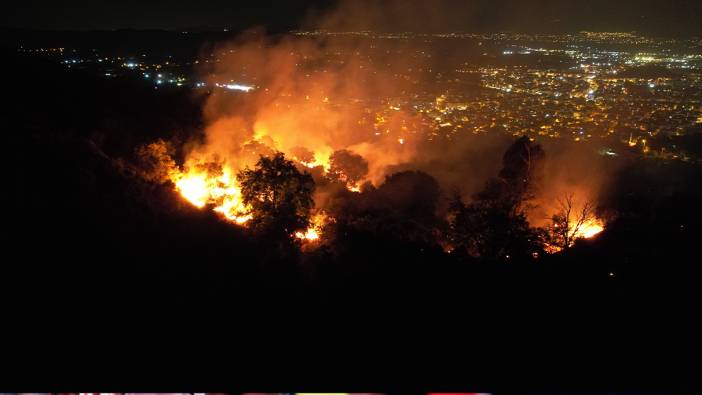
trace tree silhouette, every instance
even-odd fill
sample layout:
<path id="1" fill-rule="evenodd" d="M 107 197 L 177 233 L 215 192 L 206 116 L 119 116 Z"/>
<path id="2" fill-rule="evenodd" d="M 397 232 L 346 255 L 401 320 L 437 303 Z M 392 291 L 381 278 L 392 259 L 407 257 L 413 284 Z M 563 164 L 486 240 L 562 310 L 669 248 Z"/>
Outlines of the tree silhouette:
<path id="1" fill-rule="evenodd" d="M 527 258 L 541 251 L 538 230 L 530 227 L 526 217 L 523 213 L 513 213 L 498 206 L 491 205 L 490 202 L 480 201 L 473 202 L 467 205 L 459 200 L 455 200 L 451 208 L 452 218 L 450 222 L 449 233 L 449 239 L 455 248 L 459 249 L 471 256 L 489 259 L 502 259 Z"/>
<path id="2" fill-rule="evenodd" d="M 529 200 L 533 199 L 540 183 L 544 152 L 540 145 L 532 143 L 528 137 L 524 136 L 516 141 L 508 148 L 503 157 L 503 167 L 496 178 L 488 180 L 483 190 L 475 195 L 472 203 L 466 205 L 458 196 L 453 199 L 450 210 L 450 218 L 449 239 L 454 246 L 473 256 L 494 259 L 510 259 L 514 257 L 527 257 L 540 251 L 538 231 L 530 227 L 525 213 Z"/>
<path id="3" fill-rule="evenodd" d="M 396 241 L 421 243 L 430 245 L 436 243 L 437 235 L 441 220 L 436 214 L 440 191 L 439 183 L 431 176 L 420 171 L 404 171 L 387 176 L 385 182 L 377 188 L 372 187 L 366 188 L 359 194 L 353 194 L 341 205 L 334 210 L 333 214 L 337 221 L 337 227 L 349 231 L 359 232 L 371 235 L 377 240 L 384 239 L 391 239 Z"/>
<path id="4" fill-rule="evenodd" d="M 508 148 L 503 157 L 503 166 L 497 177 L 488 181 L 484 189 L 476 195 L 476 199 L 502 208 L 509 211 L 514 215 L 526 208 L 525 203 L 534 198 L 542 180 L 543 164 L 545 153 L 540 145 L 532 142 L 526 135 L 517 140 Z"/>
<path id="5" fill-rule="evenodd" d="M 348 150 L 338 150 L 333 153 L 330 158 L 330 174 L 341 181 L 351 184 L 355 184 L 363 179 L 368 173 L 368 163 L 363 157 Z"/>
<path id="6" fill-rule="evenodd" d="M 590 201 L 586 201 L 580 210 L 576 210 L 576 204 L 573 198 L 573 194 L 569 193 L 558 199 L 559 210 L 552 218 L 552 224 L 550 228 L 550 237 L 549 244 L 565 250 L 571 247 L 587 221 L 594 219 L 594 204 Z"/>
<path id="7" fill-rule="evenodd" d="M 251 208 L 251 213 L 253 217 L 250 222 L 253 230 L 279 237 L 289 237 L 293 232 L 307 228 L 309 224 L 310 211 L 313 206 L 313 200 L 312 196 L 315 186 L 313 179 L 308 172 L 300 173 L 292 161 L 286 159 L 282 153 L 278 152 L 271 157 L 261 156 L 254 169 L 247 168 L 237 175 L 240 182 L 243 202 Z"/>

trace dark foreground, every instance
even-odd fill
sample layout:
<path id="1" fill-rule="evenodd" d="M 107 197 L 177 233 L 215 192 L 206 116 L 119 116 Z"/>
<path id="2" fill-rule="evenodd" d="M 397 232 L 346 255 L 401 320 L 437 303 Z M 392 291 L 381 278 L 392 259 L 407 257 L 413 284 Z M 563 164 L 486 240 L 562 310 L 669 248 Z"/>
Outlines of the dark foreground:
<path id="1" fill-rule="evenodd" d="M 665 164 L 675 177 L 660 176 L 632 186 L 632 199 L 651 215 L 634 217 L 567 254 L 529 262 L 468 262 L 453 258 L 436 249 L 396 243 L 376 237 L 358 236 L 343 254 L 305 256 L 295 253 L 276 254 L 265 241 L 254 240 L 210 214 L 190 208 L 167 188 L 152 186 L 117 169 L 110 158 L 128 154 L 138 145 L 158 137 L 186 136 L 199 127 L 198 99 L 175 91 L 157 93 L 136 84 L 119 83 L 66 72 L 57 67 L 9 54 L 14 78 L 7 93 L 9 110 L 5 122 L 6 190 L 12 197 L 5 208 L 6 246 L 2 267 L 2 310 L 8 322 L 48 330 L 37 338 L 38 344 L 64 349 L 68 346 L 50 335 L 58 330 L 100 329 L 152 339 L 154 346 L 166 351 L 179 334 L 195 335 L 208 347 L 217 347 L 222 339 L 238 342 L 242 354 L 262 356 L 257 350 L 288 350 L 287 358 L 303 350 L 336 356 L 360 353 L 353 341 L 367 339 L 362 345 L 429 353 L 449 349 L 495 355 L 555 353 L 547 367 L 565 369 L 556 362 L 564 355 L 601 355 L 600 366 L 615 367 L 623 360 L 648 366 L 635 352 L 689 353 L 695 348 L 700 295 L 699 234 L 699 168 L 686 164 Z M 649 194 L 668 188 L 671 192 L 654 199 Z M 135 347 L 135 342 L 123 349 L 106 343 L 114 353 Z M 646 164 L 630 173 L 655 172 Z M 514 359 L 496 358 L 511 366 Z M 400 340 L 401 334 L 412 334 L 408 340 Z"/>

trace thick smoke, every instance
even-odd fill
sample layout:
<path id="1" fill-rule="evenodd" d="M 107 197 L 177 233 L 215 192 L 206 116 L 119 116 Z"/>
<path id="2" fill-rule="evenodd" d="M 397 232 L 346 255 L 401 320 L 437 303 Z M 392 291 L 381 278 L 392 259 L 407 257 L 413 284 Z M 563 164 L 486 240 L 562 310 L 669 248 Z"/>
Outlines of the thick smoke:
<path id="1" fill-rule="evenodd" d="M 278 151 L 310 168 L 316 179 L 331 169 L 333 155 L 346 159 L 352 158 L 359 167 L 351 178 L 357 186 L 367 181 L 379 187 L 387 176 L 400 171 L 420 170 L 437 179 L 445 192 L 458 191 L 463 197 L 470 197 L 484 186 L 486 180 L 499 172 L 503 152 L 514 138 L 498 133 L 477 136 L 467 132 L 449 137 L 441 136 L 415 107 L 416 103 L 431 101 L 442 93 L 435 80 L 437 68 L 444 68 L 456 59 L 456 52 L 432 51 L 432 45 L 415 39 L 370 39 L 362 34 L 340 35 L 290 34 L 279 37 L 268 36 L 262 31 L 249 31 L 236 40 L 214 48 L 214 58 L 201 64 L 200 74 L 209 86 L 225 87 L 213 90 L 204 107 L 206 126 L 204 142 L 193 147 L 186 162 L 221 161 L 235 172 L 256 163 L 258 155 Z M 530 218 L 538 225 L 550 216 L 556 198 L 565 193 L 575 193 L 578 199 L 594 199 L 607 170 L 599 165 L 594 151 L 564 143 L 546 143 L 546 176 Z M 334 32 L 357 30 L 364 27 L 386 26 L 397 29 L 407 19 L 440 26 L 442 15 L 451 15 L 419 2 L 350 2 L 343 2 L 332 12 L 311 17 L 304 26 L 307 30 L 318 29 Z M 324 206 L 336 189 L 318 186 L 317 206 Z M 247 92 L 226 88 L 227 84 L 254 87 Z"/>
<path id="2" fill-rule="evenodd" d="M 330 156 L 335 150 L 348 149 L 369 159 L 371 178 L 381 179 L 385 166 L 407 162 L 414 156 L 416 147 L 409 135 L 419 134 L 417 117 L 401 110 L 386 122 L 387 130 L 398 132 L 409 127 L 404 146 L 399 146 L 397 136 L 377 136 L 374 129 L 375 115 L 367 109 L 383 105 L 381 98 L 402 97 L 411 92 L 411 83 L 399 77 L 392 67 L 379 68 L 368 61 L 357 49 L 361 44 L 355 40 L 343 40 L 290 36 L 274 41 L 259 34 L 255 38 L 225 46 L 220 51 L 219 60 L 208 73 L 208 84 L 236 82 L 256 86 L 251 92 L 239 94 L 225 91 L 215 91 L 206 103 L 207 140 L 202 152 L 230 158 L 234 167 L 252 164 L 240 156 L 249 141 L 257 141 L 289 155 L 302 148 L 312 151 L 317 163 L 327 165 Z"/>

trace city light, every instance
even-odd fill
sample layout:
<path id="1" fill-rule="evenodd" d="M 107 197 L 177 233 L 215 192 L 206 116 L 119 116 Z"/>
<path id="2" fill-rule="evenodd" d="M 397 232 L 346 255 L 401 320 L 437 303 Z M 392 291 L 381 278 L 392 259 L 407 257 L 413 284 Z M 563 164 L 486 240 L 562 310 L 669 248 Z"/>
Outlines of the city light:
<path id="1" fill-rule="evenodd" d="M 226 87 L 227 89 L 234 90 L 238 90 L 247 92 L 253 89 L 253 87 L 243 85 L 235 84 L 227 84 Z"/>

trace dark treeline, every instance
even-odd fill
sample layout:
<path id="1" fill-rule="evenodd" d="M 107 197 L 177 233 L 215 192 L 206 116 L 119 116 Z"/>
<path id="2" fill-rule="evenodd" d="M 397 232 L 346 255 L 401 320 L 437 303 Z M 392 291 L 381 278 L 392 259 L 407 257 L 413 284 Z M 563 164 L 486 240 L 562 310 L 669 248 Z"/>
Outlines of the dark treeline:
<path id="1" fill-rule="evenodd" d="M 12 195 L 8 221 L 10 253 L 2 266 L 6 307 L 12 310 L 18 297 L 26 302 L 21 309 L 71 307 L 81 311 L 108 310 L 105 306 L 152 314 L 212 311 L 248 312 L 310 312 L 341 314 L 359 310 L 370 312 L 425 312 L 533 314 L 538 310 L 574 315 L 603 309 L 611 319 L 622 319 L 620 311 L 673 314 L 692 305 L 699 295 L 698 228 L 700 223 L 701 167 L 687 163 L 641 160 L 622 170 L 611 182 L 597 209 L 615 213 L 604 232 L 594 239 L 580 240 L 561 254 L 545 254 L 539 241 L 544 236 L 529 225 L 520 208 L 532 193 L 533 179 L 548 183 L 548 174 L 539 173 L 538 158 L 548 154 L 537 144 L 522 138 L 506 149 L 502 168 L 475 197 L 450 199 L 449 216 L 437 214 L 446 194 L 432 177 L 419 171 L 393 173 L 378 187 L 366 185 L 358 195 L 341 189 L 330 206 L 336 220 L 319 248 L 303 252 L 295 240 L 268 230 L 299 227 L 308 220 L 310 201 L 285 199 L 258 209 L 292 219 L 288 222 L 259 220 L 257 233 L 231 226 L 209 210 L 199 210 L 184 202 L 169 185 L 146 181 L 126 166 L 138 147 L 160 138 L 182 142 L 201 131 L 201 99 L 186 91 L 155 91 L 148 86 L 95 78 L 79 72 L 67 73 L 60 66 L 11 54 L 6 58 L 11 70 L 5 149 L 12 181 L 6 188 Z M 336 167 L 352 166 L 362 175 L 364 168 L 350 153 L 335 155 Z M 301 172 L 290 186 L 304 195 L 316 186 Z M 251 191 L 257 191 L 266 179 L 251 169 Z M 263 166 L 286 166 L 284 157 Z M 450 241 L 454 249 L 448 254 L 443 241 Z"/>

